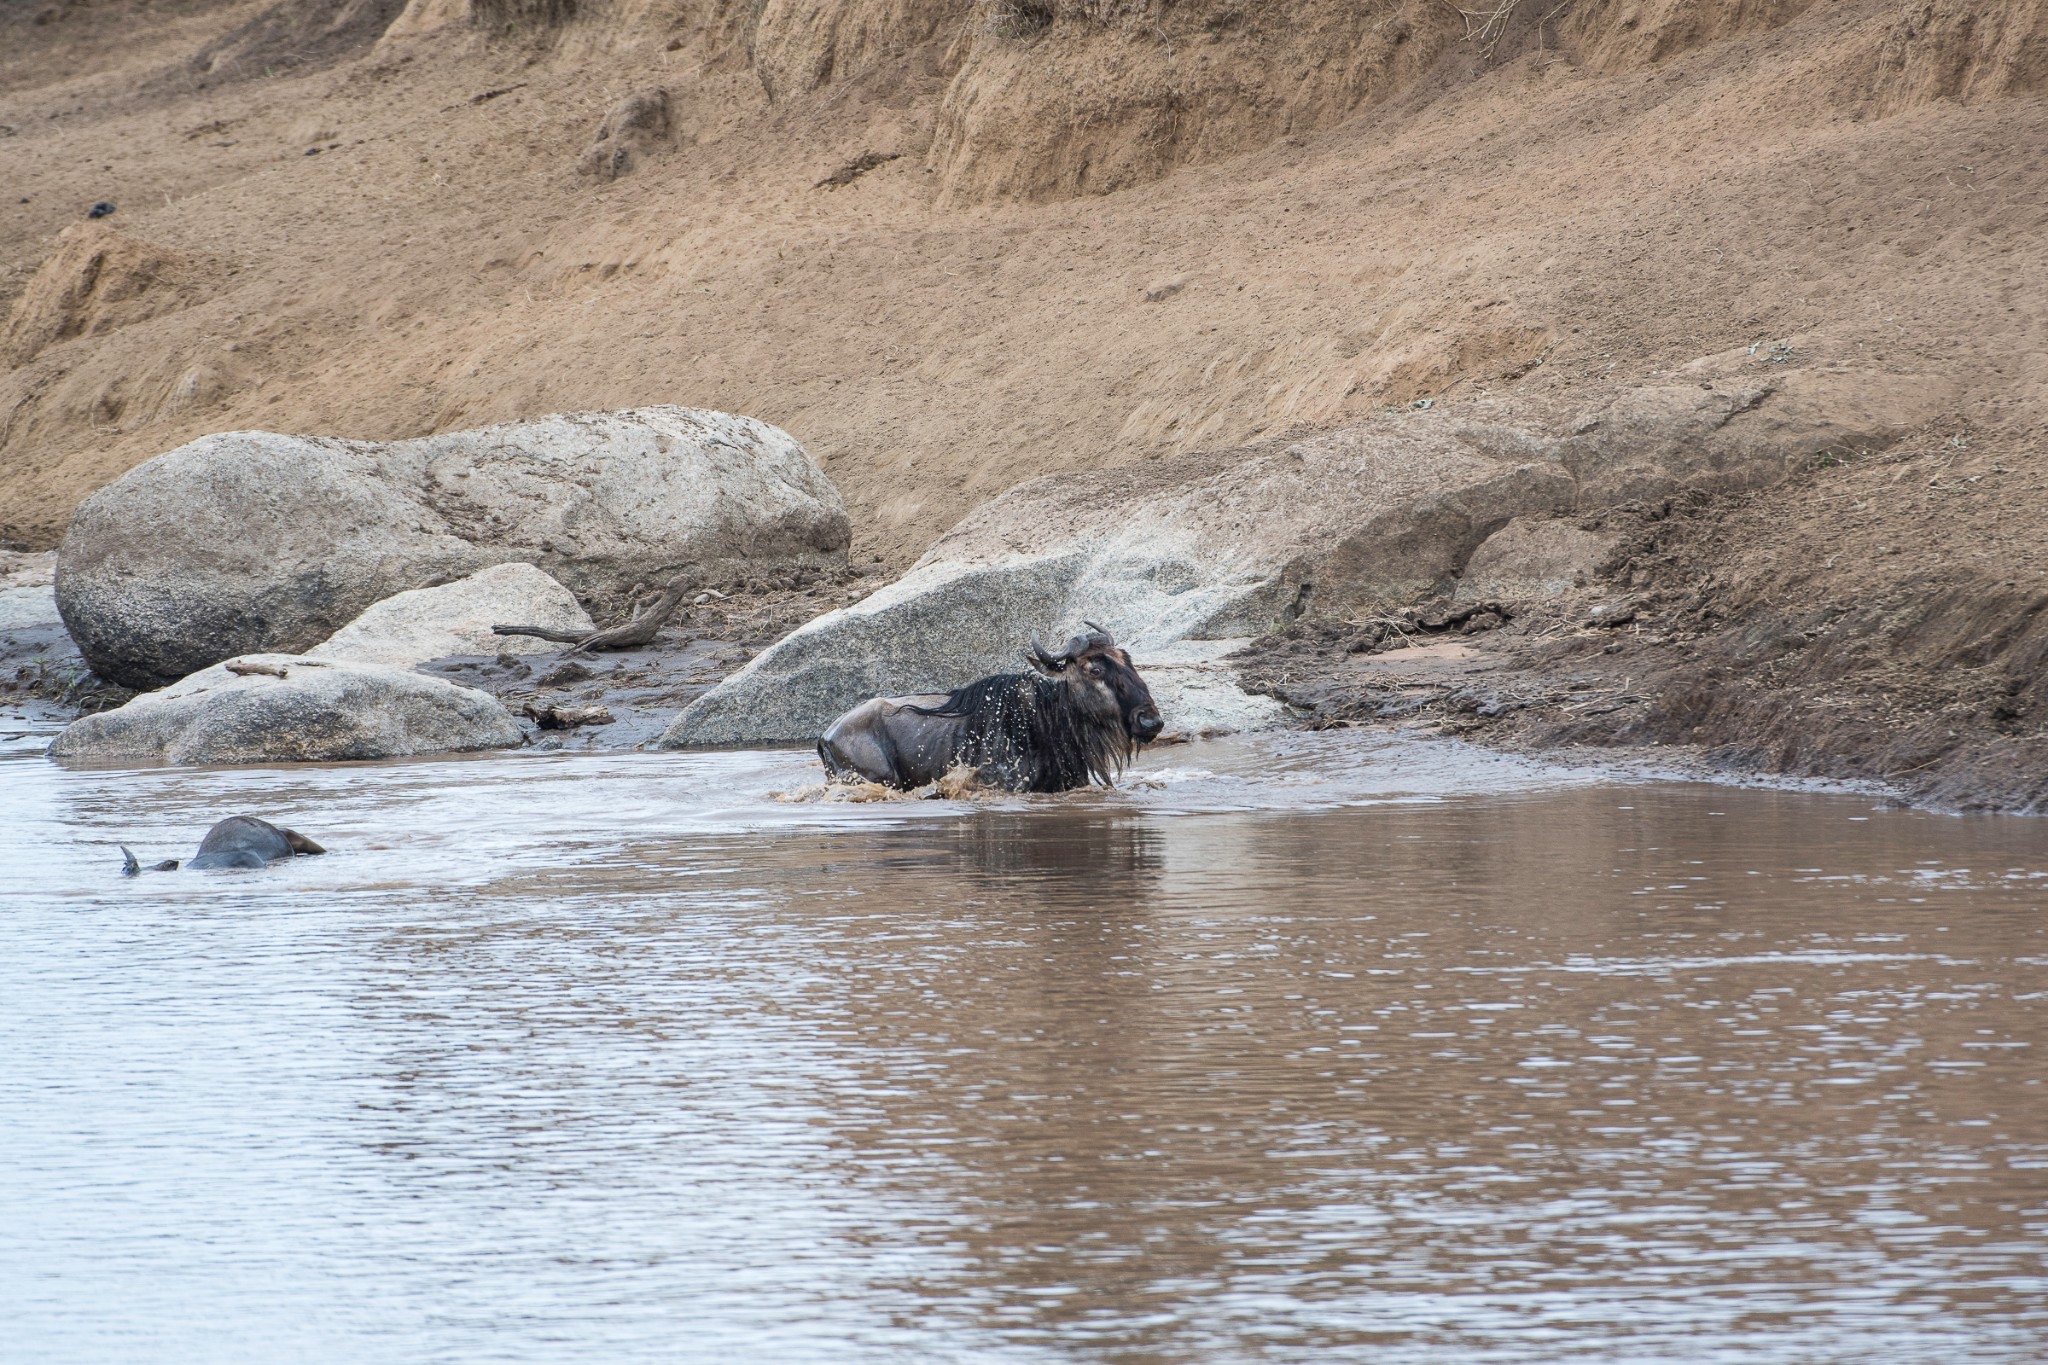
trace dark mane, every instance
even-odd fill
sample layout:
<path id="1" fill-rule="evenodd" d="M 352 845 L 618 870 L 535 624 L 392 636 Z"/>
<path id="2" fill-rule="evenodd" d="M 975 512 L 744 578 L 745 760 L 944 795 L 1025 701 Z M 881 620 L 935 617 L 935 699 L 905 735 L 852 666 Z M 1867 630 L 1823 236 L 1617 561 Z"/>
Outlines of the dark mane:
<path id="1" fill-rule="evenodd" d="M 955 690 L 935 706 L 904 706 L 910 713 L 965 721 L 953 758 L 1015 789 L 1030 791 L 1064 791 L 1095 780 L 1110 785 L 1136 751 L 1123 725 L 1094 723 L 1073 706 L 1060 683 L 1031 674 L 1015 673 L 989 676 Z"/>

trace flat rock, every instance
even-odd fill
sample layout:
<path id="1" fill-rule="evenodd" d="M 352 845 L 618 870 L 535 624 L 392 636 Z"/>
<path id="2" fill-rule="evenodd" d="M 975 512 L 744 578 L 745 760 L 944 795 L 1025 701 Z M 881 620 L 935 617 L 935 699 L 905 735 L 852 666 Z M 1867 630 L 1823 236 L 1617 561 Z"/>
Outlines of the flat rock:
<path id="1" fill-rule="evenodd" d="M 13 631 L 60 625 L 61 621 L 53 586 L 35 587 L 0 587 L 0 631 Z"/>
<path id="2" fill-rule="evenodd" d="M 858 603 L 809 622 L 685 708 L 660 739 L 664 747 L 812 739 L 843 710 L 869 696 L 947 689 L 1016 663 L 1032 631 L 1060 640 L 1086 620 L 1105 625 L 1144 667 L 1175 649 L 1261 635 L 1306 613 L 1339 616 L 1381 611 L 1454 590 L 1478 548 L 1511 523 L 1678 491 L 1758 486 L 1775 481 L 1810 450 L 1814 423 L 1771 408 L 1772 386 L 1706 390 L 1695 384 L 1634 389 L 1591 411 L 1500 400 L 1385 414 L 1352 427 L 1304 439 L 1027 482 L 981 506 L 947 534 L 901 579 Z M 1246 697 L 1213 672 L 1185 669 L 1160 707 L 1171 730 L 1276 720 L 1281 709 Z"/>
<path id="3" fill-rule="evenodd" d="M 432 660 L 461 655 L 532 654 L 558 652 L 563 646 L 531 636 L 497 636 L 491 631 L 494 624 L 534 625 L 566 631 L 593 632 L 597 628 L 572 594 L 546 573 L 527 563 L 495 565 L 447 585 L 405 591 L 375 604 L 327 640 L 307 651 L 307 656 L 409 667 Z"/>
<path id="4" fill-rule="evenodd" d="M 50 552 L 32 553 L 0 551 L 0 632 L 17 632 L 43 629 L 61 625 L 53 588 L 55 554 Z"/>
<path id="5" fill-rule="evenodd" d="M 208 436 L 140 465 L 81 503 L 59 551 L 56 588 L 64 620 L 94 670 L 130 687 L 156 687 L 225 658 L 258 650 L 300 652 L 329 637 L 378 601 L 502 563 L 536 564 L 583 598 L 622 598 L 634 589 L 687 575 L 710 584 L 795 568 L 843 569 L 850 525 L 839 493 L 792 437 L 751 418 L 672 406 L 565 415 L 386 444 L 244 431 Z"/>
<path id="6" fill-rule="evenodd" d="M 280 670 L 286 675 L 231 672 L 226 662 L 197 672 L 169 687 L 136 697 L 124 706 L 75 720 L 50 747 L 51 758 L 88 763 L 250 764 L 275 762 L 356 760 L 509 747 L 522 743 L 522 729 L 502 704 L 488 694 L 392 666 L 268 653 L 245 656 L 228 662 Z"/>
<path id="7" fill-rule="evenodd" d="M 1455 596 L 1460 603 L 1553 598 L 1590 584 L 1598 567 L 1619 541 L 1619 533 L 1588 531 L 1567 520 L 1548 518 L 1516 518 L 1482 542 L 1471 556 L 1458 583 Z"/>

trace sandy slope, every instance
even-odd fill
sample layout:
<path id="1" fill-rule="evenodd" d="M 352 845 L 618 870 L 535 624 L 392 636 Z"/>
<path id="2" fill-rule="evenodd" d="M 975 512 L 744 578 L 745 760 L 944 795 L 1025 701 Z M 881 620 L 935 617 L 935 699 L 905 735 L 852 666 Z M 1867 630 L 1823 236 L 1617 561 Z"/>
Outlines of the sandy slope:
<path id="1" fill-rule="evenodd" d="M 268 78 L 200 82 L 175 62 L 264 7 L 102 1 L 38 26 L 10 20 L 0 237 L 9 293 L 78 293 L 76 266 L 30 278 L 89 203 L 116 202 L 108 227 L 196 279 L 145 320 L 49 345 L 0 380 L 0 537 L 47 546 L 80 495 L 139 460 L 206 431 L 243 426 L 395 437 L 574 407 L 674 401 L 747 411 L 788 427 L 820 455 L 853 504 L 862 549 L 901 564 L 978 500 L 1030 474 L 1158 457 L 1404 402 L 1508 386 L 1600 386 L 1762 340 L 1846 370 L 1845 403 L 1873 389 L 1918 410 L 2030 427 L 2048 399 L 2041 279 L 2048 253 L 2048 127 L 2041 5 L 2012 5 L 1960 36 L 1923 17 L 1919 39 L 1901 39 L 1895 4 L 1749 5 L 1751 31 L 1701 42 L 1696 6 L 1586 7 L 1576 29 L 1519 32 L 1489 66 L 1430 9 L 1382 5 L 1441 55 L 1368 91 L 1354 114 L 1312 89 L 1301 120 L 1329 127 L 1267 140 L 1288 110 L 1247 129 L 1228 123 L 1245 72 L 1187 96 L 1232 130 L 1144 157 L 1149 71 L 1276 61 L 1274 43 L 1170 14 L 1179 31 L 1065 15 L 1029 38 L 1001 37 L 973 14 L 808 91 L 728 43 L 712 6 L 592 5 L 566 28 L 487 41 L 460 25 Z M 672 92 L 674 131 L 616 181 L 578 175 L 575 165 L 615 97 L 658 83 Z M 1060 169 L 1087 153 L 1117 166 L 1118 193 L 1072 197 Z M 1017 87 L 1020 65 L 1095 83 L 1067 103 Z M 840 189 L 813 183 L 867 150 L 905 153 Z M 999 136 L 959 113 L 973 82 L 1010 116 Z M 1077 153 L 1081 118 L 1108 128 Z"/>

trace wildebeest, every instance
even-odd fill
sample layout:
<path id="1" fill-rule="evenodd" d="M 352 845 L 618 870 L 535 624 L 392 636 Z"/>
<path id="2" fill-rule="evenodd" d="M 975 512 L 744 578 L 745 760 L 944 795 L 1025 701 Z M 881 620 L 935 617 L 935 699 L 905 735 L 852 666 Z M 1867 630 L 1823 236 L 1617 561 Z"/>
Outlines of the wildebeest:
<path id="1" fill-rule="evenodd" d="M 292 830 L 277 826 L 257 817 L 240 815 L 219 821 L 205 834 L 194 857 L 183 866 L 191 870 L 261 868 L 300 854 L 318 855 L 326 851 L 322 846 Z M 143 869 L 133 852 L 123 845 L 124 875 L 138 875 Z M 151 866 L 152 871 L 177 870 L 180 864 L 174 859 Z"/>
<path id="2" fill-rule="evenodd" d="M 988 676 L 951 692 L 876 698 L 855 707 L 832 723 L 817 747 L 831 779 L 861 778 L 905 790 L 928 784 L 958 766 L 972 768 L 981 782 L 1023 792 L 1067 791 L 1095 780 L 1109 785 L 1140 746 L 1159 736 L 1164 724 L 1146 684 L 1107 631 L 1091 622 L 1057 654 L 1048 652 L 1034 634 L 1024 657 L 1035 672 Z"/>

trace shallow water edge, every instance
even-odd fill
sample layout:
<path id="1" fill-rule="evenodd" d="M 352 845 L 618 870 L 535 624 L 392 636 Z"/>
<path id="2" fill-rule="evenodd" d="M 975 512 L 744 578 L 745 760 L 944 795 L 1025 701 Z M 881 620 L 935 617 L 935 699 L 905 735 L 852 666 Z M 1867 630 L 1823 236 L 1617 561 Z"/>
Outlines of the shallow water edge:
<path id="1" fill-rule="evenodd" d="M 36 1361 L 1067 1360 L 2031 1361 L 2048 1329 L 2048 1107 L 2037 1059 L 2048 1038 L 2048 825 L 1894 809 L 1866 795 L 1630 781 L 1445 743 L 1346 733 L 1248 736 L 1153 754 L 1117 792 L 845 805 L 772 799 L 816 775 L 806 752 L 517 756 L 274 770 L 70 772 L 39 761 L 0 763 L 0 908 L 11 926 L 0 1025 L 21 1042 L 0 1067 L 12 1200 L 0 1237 L 12 1346 Z M 114 843 L 176 857 L 230 809 L 277 816 L 335 850 L 258 873 L 119 875 Z"/>

